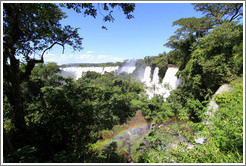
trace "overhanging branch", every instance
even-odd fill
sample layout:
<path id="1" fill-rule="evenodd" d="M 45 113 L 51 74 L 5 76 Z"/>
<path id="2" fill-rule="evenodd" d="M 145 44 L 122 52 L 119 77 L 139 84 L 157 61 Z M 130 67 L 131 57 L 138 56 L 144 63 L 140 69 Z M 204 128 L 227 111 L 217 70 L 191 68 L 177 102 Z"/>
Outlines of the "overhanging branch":
<path id="1" fill-rule="evenodd" d="M 240 4 L 240 5 L 235 7 L 236 9 L 235 14 L 231 17 L 232 18 L 228 21 L 231 22 L 239 16 L 240 16 L 240 12 L 239 14 L 240 9 L 242 6 L 242 4 Z"/>
<path id="2" fill-rule="evenodd" d="M 50 47 L 49 47 L 44 50 L 41 56 L 41 60 L 43 61 L 43 57 L 46 51 L 50 49 L 55 45 L 57 44 L 62 46 L 63 48 L 63 54 L 64 52 L 64 45 L 58 42 L 53 43 Z M 42 61 L 42 63 L 43 63 L 43 62 Z"/>
<path id="3" fill-rule="evenodd" d="M 54 42 L 52 45 L 44 50 L 41 56 L 41 59 L 40 60 L 34 59 L 29 59 L 27 62 L 27 64 L 25 68 L 25 72 L 22 74 L 21 75 L 21 82 L 23 82 L 23 81 L 28 79 L 31 74 L 32 69 L 36 66 L 34 65 L 38 63 L 43 63 L 44 61 L 43 57 L 46 51 L 50 49 L 55 45 L 57 44 L 62 46 L 63 48 L 63 54 L 64 52 L 64 45 L 58 42 Z"/>

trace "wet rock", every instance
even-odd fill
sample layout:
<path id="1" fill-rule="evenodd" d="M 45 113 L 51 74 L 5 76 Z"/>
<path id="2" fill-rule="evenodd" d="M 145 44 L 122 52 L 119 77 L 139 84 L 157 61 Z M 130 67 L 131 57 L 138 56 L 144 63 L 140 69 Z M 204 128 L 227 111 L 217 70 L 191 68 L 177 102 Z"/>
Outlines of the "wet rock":
<path id="1" fill-rule="evenodd" d="M 229 85 L 231 84 L 224 84 L 220 86 L 220 87 L 213 96 L 211 101 L 209 102 L 209 106 L 208 106 L 206 114 L 212 117 L 214 116 L 214 112 L 218 110 L 219 106 L 214 100 L 214 99 L 216 95 L 220 95 L 224 93 L 222 92 L 227 92 L 231 90 L 233 88 Z"/>
<path id="2" fill-rule="evenodd" d="M 204 138 L 202 137 L 200 137 L 194 140 L 195 142 L 200 144 L 204 144 Z"/>

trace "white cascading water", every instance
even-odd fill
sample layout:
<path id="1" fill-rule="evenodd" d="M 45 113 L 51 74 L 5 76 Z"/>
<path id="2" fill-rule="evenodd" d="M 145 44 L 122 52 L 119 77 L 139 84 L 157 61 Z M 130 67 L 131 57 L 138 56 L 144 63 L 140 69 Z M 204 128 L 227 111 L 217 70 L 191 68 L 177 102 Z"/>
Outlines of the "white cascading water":
<path id="1" fill-rule="evenodd" d="M 117 71 L 119 67 L 117 66 L 112 66 L 108 67 L 104 67 L 103 70 L 102 74 L 105 74 L 105 72 L 113 72 Z"/>
<path id="2" fill-rule="evenodd" d="M 180 85 L 181 81 L 176 76 L 177 71 L 178 73 L 178 68 L 176 67 L 168 67 L 164 78 L 163 79 L 162 83 L 159 83 L 159 69 L 157 66 L 154 70 L 153 75 L 153 79 L 151 79 L 151 67 L 147 66 L 144 71 L 144 75 L 141 81 L 142 82 L 144 83 L 146 92 L 149 97 L 149 99 L 153 98 L 155 95 L 159 95 L 163 96 L 164 100 L 169 96 L 171 91 L 175 89 Z M 76 80 L 83 76 L 83 74 L 87 72 L 88 71 L 93 71 L 101 74 L 105 74 L 105 72 L 113 72 L 118 73 L 118 74 L 122 72 L 131 73 L 136 69 L 135 62 L 135 60 L 132 60 L 128 62 L 123 66 L 119 68 L 119 66 L 99 67 L 69 67 L 61 68 L 61 72 L 60 74 L 66 77 L 71 76 L 69 77 L 73 77 Z"/>
<path id="3" fill-rule="evenodd" d="M 162 82 L 162 86 L 167 87 L 165 92 L 166 92 L 164 96 L 165 99 L 169 96 L 171 91 L 177 88 L 177 87 L 180 83 L 180 80 L 177 78 L 176 73 L 178 72 L 179 68 L 175 67 L 168 67 L 167 71 L 166 72 L 165 77 L 164 77 Z"/>
<path id="4" fill-rule="evenodd" d="M 149 66 L 148 65 L 145 69 L 144 76 L 142 82 L 143 82 L 145 86 L 145 90 L 149 98 L 149 99 L 153 98 L 156 93 L 157 90 L 158 92 L 157 88 L 159 81 L 159 77 L 158 75 L 159 71 L 159 67 L 155 68 L 153 75 L 153 79 L 151 79 L 151 67 Z"/>
<path id="5" fill-rule="evenodd" d="M 67 76 L 72 77 L 76 80 L 83 76 L 83 74 L 87 72 L 88 71 L 93 71 L 98 73 L 103 74 L 106 72 L 108 72 L 117 71 L 119 67 L 117 66 L 112 66 L 110 67 L 69 67 L 61 68 L 61 73 L 60 73 L 62 76 L 69 77 Z"/>
<path id="6" fill-rule="evenodd" d="M 82 76 L 82 72 L 83 68 L 79 67 L 67 67 L 65 68 L 60 68 L 61 70 L 60 74 L 65 77 L 72 77 L 76 80 Z"/>
<path id="7" fill-rule="evenodd" d="M 159 68 L 157 66 L 154 70 L 152 82 L 152 84 L 156 85 L 159 84 L 159 74 L 158 76 L 159 72 Z"/>
<path id="8" fill-rule="evenodd" d="M 99 67 L 69 67 L 61 68 L 61 70 L 60 74 L 65 77 L 71 77 L 75 79 L 76 80 L 83 76 L 83 74 L 87 72 L 88 71 L 93 71 L 101 74 L 105 74 L 105 72 L 114 72 L 118 74 L 124 72 L 128 73 L 126 74 L 134 73 L 132 72 L 136 69 L 135 62 L 136 64 L 136 60 L 131 60 L 129 61 L 121 67 L 117 66 Z"/>
<path id="9" fill-rule="evenodd" d="M 175 67 L 169 67 L 166 72 L 164 79 L 163 77 L 162 85 L 166 84 L 168 83 L 171 87 L 172 89 L 176 89 L 178 84 L 178 78 L 176 76 L 177 71 L 178 73 L 179 68 Z"/>
<path id="10" fill-rule="evenodd" d="M 145 83 L 146 88 L 145 90 L 149 97 L 149 99 L 153 98 L 155 95 L 159 95 L 163 96 L 164 100 L 169 96 L 171 91 L 177 88 L 178 85 L 180 81 L 179 80 L 176 76 L 178 69 L 177 67 L 169 67 L 166 72 L 165 76 L 162 83 L 159 83 L 159 78 L 158 74 L 159 72 L 159 68 L 157 67 L 155 68 L 152 81 L 151 80 L 150 76 L 151 74 L 151 68 L 148 66 L 147 66 L 144 73 L 144 79 L 141 81 Z"/>
<path id="11" fill-rule="evenodd" d="M 144 84 L 148 86 L 150 84 L 151 80 L 151 67 L 147 66 L 145 69 L 143 79 L 140 81 L 142 82 L 146 83 Z"/>

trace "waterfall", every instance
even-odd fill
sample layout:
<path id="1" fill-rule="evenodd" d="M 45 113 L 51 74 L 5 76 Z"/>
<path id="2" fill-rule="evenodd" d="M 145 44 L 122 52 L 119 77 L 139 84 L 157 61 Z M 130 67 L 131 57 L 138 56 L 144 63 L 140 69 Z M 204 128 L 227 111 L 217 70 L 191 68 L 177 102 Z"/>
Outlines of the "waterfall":
<path id="1" fill-rule="evenodd" d="M 147 85 L 149 85 L 151 81 L 151 68 L 152 67 L 148 66 L 145 68 L 144 75 L 144 76 L 142 80 L 140 81 L 143 82 Z"/>
<path id="2" fill-rule="evenodd" d="M 117 71 L 119 68 L 119 66 L 112 66 L 108 67 L 104 67 L 103 69 L 104 69 L 102 73 L 103 74 L 105 74 L 105 72 L 110 72 Z"/>
<path id="3" fill-rule="evenodd" d="M 61 70 L 60 75 L 64 76 L 65 77 L 71 77 L 77 80 L 81 77 L 83 76 L 83 74 L 89 71 L 93 71 L 101 74 L 105 74 L 107 72 L 114 72 L 118 74 L 124 72 L 126 72 L 128 74 L 133 73 L 133 72 L 136 68 L 135 63 L 136 65 L 136 60 L 130 60 L 122 66 L 121 67 L 117 66 L 98 67 L 90 66 L 92 67 L 64 67 L 60 68 Z"/>
<path id="4" fill-rule="evenodd" d="M 60 74 L 65 77 L 71 77 L 75 79 L 76 80 L 82 76 L 83 68 L 79 67 L 67 67 L 65 68 L 61 68 L 61 70 Z"/>
<path id="5" fill-rule="evenodd" d="M 177 88 L 178 84 L 178 78 L 176 76 L 177 71 L 178 73 L 179 68 L 175 67 L 169 67 L 166 72 L 165 77 L 163 79 L 162 85 L 169 84 L 170 88 L 175 89 Z"/>
<path id="6" fill-rule="evenodd" d="M 176 73 L 180 70 L 176 67 L 168 67 L 168 68 L 162 82 L 159 82 L 159 69 L 157 66 L 154 70 L 153 75 L 153 79 L 151 79 L 151 68 L 150 66 L 146 66 L 144 72 L 143 77 L 140 82 L 143 82 L 145 86 L 145 90 L 150 99 L 154 97 L 155 95 L 159 95 L 163 96 L 164 100 L 168 97 L 169 97 L 171 91 L 175 89 L 181 84 L 181 80 L 176 77 Z M 65 77 L 69 77 L 68 76 L 72 77 L 76 80 L 83 76 L 83 74 L 87 72 L 88 71 L 93 71 L 98 73 L 103 74 L 107 72 L 114 72 L 118 74 L 122 72 L 131 73 L 136 69 L 135 63 L 137 62 L 135 60 L 131 60 L 121 67 L 117 66 L 99 67 L 69 67 L 61 68 L 61 72 L 60 74 Z"/>
<path id="7" fill-rule="evenodd" d="M 157 66 L 154 70 L 152 82 L 153 85 L 157 85 L 159 82 L 159 74 L 158 76 L 159 72 L 159 68 Z"/>
<path id="8" fill-rule="evenodd" d="M 167 99 L 165 98 L 169 97 L 170 94 L 172 90 L 176 89 L 179 83 L 179 79 L 177 78 L 176 73 L 178 72 L 179 68 L 175 67 L 168 67 L 167 71 L 166 72 L 165 77 L 163 79 L 162 85 L 165 89 L 164 99 Z"/>
<path id="9" fill-rule="evenodd" d="M 132 62 L 129 64 L 127 64 L 120 68 L 118 67 L 120 66 L 116 66 L 100 67 L 68 67 L 60 68 L 61 70 L 60 75 L 64 76 L 65 77 L 71 77 L 77 80 L 81 77 L 84 76 L 82 75 L 88 71 L 93 71 L 101 74 L 105 74 L 107 72 L 113 72 L 117 73 L 126 72 L 127 74 L 132 73 L 136 68 L 137 67 L 132 65 L 134 64 Z"/>
<path id="10" fill-rule="evenodd" d="M 108 67 L 70 67 L 60 68 L 61 70 L 60 74 L 65 77 L 71 77 L 75 79 L 76 80 L 80 79 L 79 78 L 83 76 L 83 74 L 87 72 L 88 71 L 93 71 L 98 73 L 103 74 L 106 72 L 113 72 L 118 70 L 119 66 L 112 66 Z"/>
<path id="11" fill-rule="evenodd" d="M 180 83 L 179 79 L 176 76 L 177 71 L 178 73 L 178 68 L 176 67 L 169 67 L 166 72 L 165 76 L 163 79 L 162 83 L 159 83 L 159 77 L 158 72 L 159 74 L 159 68 L 157 67 L 155 68 L 153 74 L 153 78 L 151 82 L 151 67 L 149 66 L 148 65 L 145 69 L 144 74 L 144 78 L 140 81 L 144 83 L 146 92 L 149 97 L 149 99 L 153 98 L 155 95 L 159 95 L 163 96 L 164 100 L 168 97 L 169 97 L 171 91 L 177 88 L 177 87 Z"/>
<path id="12" fill-rule="evenodd" d="M 140 81 L 143 82 L 145 86 L 145 90 L 149 98 L 149 99 L 153 98 L 157 91 L 158 91 L 159 87 L 158 88 L 159 78 L 158 74 L 159 72 L 159 68 L 157 67 L 154 69 L 153 78 L 151 81 L 151 68 L 152 67 L 148 66 L 145 68 L 144 75 L 144 76 L 142 80 Z"/>

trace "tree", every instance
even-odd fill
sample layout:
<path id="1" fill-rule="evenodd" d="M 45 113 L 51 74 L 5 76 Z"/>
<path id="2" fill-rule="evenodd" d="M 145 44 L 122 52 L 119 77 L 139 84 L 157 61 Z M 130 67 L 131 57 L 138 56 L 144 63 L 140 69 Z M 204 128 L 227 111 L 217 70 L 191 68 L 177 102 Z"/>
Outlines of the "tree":
<path id="1" fill-rule="evenodd" d="M 213 22 L 209 19 L 204 17 L 200 18 L 190 17 L 192 18 L 182 18 L 178 20 L 173 22 L 173 26 L 177 25 L 182 27 L 180 28 L 175 31 L 177 39 L 185 39 L 189 37 L 193 36 L 196 38 L 202 37 L 207 34 L 208 30 L 212 28 Z"/>
<path id="2" fill-rule="evenodd" d="M 175 31 L 175 35 L 171 36 L 166 46 L 174 49 L 168 53 L 168 61 L 176 64 L 179 68 L 179 74 L 181 75 L 182 83 L 180 87 L 180 92 L 176 91 L 172 93 L 175 96 L 179 96 L 181 105 L 175 104 L 175 110 L 180 111 L 183 107 L 188 110 L 190 110 L 191 115 L 191 119 L 201 119 L 196 115 L 197 111 L 190 109 L 187 98 L 201 101 L 206 100 L 208 96 L 214 93 L 220 85 L 229 81 L 233 77 L 241 74 L 243 70 L 242 33 L 242 25 L 238 24 L 234 21 L 236 17 L 240 20 L 241 16 L 239 14 L 241 9 L 240 4 L 224 4 L 224 8 L 218 6 L 223 6 L 223 4 L 196 4 L 196 7 L 210 6 L 215 8 L 212 13 L 214 15 L 209 15 L 209 11 L 204 9 L 204 14 L 207 14 L 206 17 L 198 18 L 182 18 L 174 22 L 173 25 L 177 25 L 180 27 Z M 221 16 L 220 21 L 218 19 L 215 15 Z M 236 12 L 236 8 L 238 8 L 238 12 Z M 173 101 L 177 101 L 175 97 Z M 168 98 L 171 99 L 172 95 Z M 235 14 L 232 14 L 234 10 Z M 234 15 L 238 13 L 238 16 Z"/>
<path id="3" fill-rule="evenodd" d="M 170 60 L 176 59 L 176 63 L 180 68 L 180 70 L 184 69 L 185 65 L 186 65 L 190 58 L 191 51 L 190 49 L 192 45 L 197 39 L 202 37 L 206 35 L 208 32 L 208 30 L 212 28 L 213 24 L 210 19 L 204 18 L 197 18 L 194 17 L 190 18 L 182 18 L 174 22 L 173 21 L 173 26 L 177 25 L 181 27 L 175 31 L 175 35 L 171 36 L 168 42 L 164 45 L 174 49 L 174 50 L 169 53 Z M 170 57 L 170 56 L 174 56 L 175 57 Z"/>
<path id="4" fill-rule="evenodd" d="M 191 47 L 193 43 L 197 41 L 197 39 L 203 37 L 208 34 L 208 32 L 216 26 L 218 26 L 225 22 L 230 22 L 241 19 L 243 14 L 243 4 L 239 3 L 225 3 L 227 4 L 221 3 L 194 3 L 194 8 L 198 11 L 202 11 L 205 16 L 201 18 L 194 18 L 196 17 L 188 18 L 182 18 L 174 22 L 173 21 L 173 26 L 176 25 L 181 26 L 175 31 L 175 35 L 171 36 L 165 46 L 172 48 L 173 50 L 169 52 L 169 59 L 173 62 L 175 62 L 180 68 L 182 71 L 189 60 L 191 55 Z"/>
<path id="5" fill-rule="evenodd" d="M 3 3 L 3 47 L 4 81 L 4 95 L 6 95 L 12 107 L 12 121 L 17 131 L 18 135 L 23 137 L 18 140 L 25 140 L 27 137 L 27 130 L 24 115 L 23 102 L 21 96 L 22 92 L 20 84 L 29 79 L 31 73 L 36 63 L 44 63 L 44 56 L 47 50 L 51 49 L 55 45 L 59 45 L 63 47 L 67 45 L 71 46 L 74 50 L 81 50 L 82 39 L 78 33 L 78 29 L 70 26 L 61 26 L 60 21 L 66 17 L 65 13 L 61 10 L 57 4 L 45 3 Z M 90 15 L 96 18 L 96 9 L 92 7 L 94 5 L 88 4 L 62 4 L 67 7 L 75 9 L 78 13 L 82 12 L 86 15 Z M 129 13 L 133 11 L 135 6 L 134 4 L 114 4 L 110 3 L 109 5 L 113 8 L 119 5 L 123 10 L 124 14 L 126 14 L 128 19 L 133 17 Z M 108 21 L 113 20 L 111 13 L 105 17 L 104 21 Z M 105 3 L 103 10 L 108 11 L 109 9 Z M 24 70 L 20 70 L 20 65 L 25 64 Z M 35 58 L 38 53 L 40 58 Z"/>
<path id="6" fill-rule="evenodd" d="M 210 18 L 212 18 L 216 24 L 221 24 L 224 22 L 231 22 L 237 19 L 238 20 L 242 18 L 243 16 L 243 3 L 193 3 L 194 7 L 195 10 L 196 8 L 196 11 L 200 11 L 204 14 L 206 14 L 205 17 Z"/>
<path id="7" fill-rule="evenodd" d="M 72 9 L 78 13 L 84 13 L 84 16 L 88 15 L 94 17 L 92 18 L 96 18 L 98 11 L 103 16 L 103 20 L 106 22 L 114 22 L 114 17 L 112 16 L 113 10 L 117 6 L 121 8 L 126 16 L 126 19 L 130 19 L 133 18 L 133 15 L 129 14 L 134 11 L 135 5 L 136 4 L 130 3 L 108 3 L 110 4 L 104 3 L 93 4 L 89 3 L 63 3 L 59 6 L 65 7 L 69 9 Z M 107 12 L 106 16 L 105 14 L 104 16 L 101 11 L 103 10 Z M 107 30 L 108 29 L 104 26 L 102 26 L 102 28 Z"/>
<path id="8" fill-rule="evenodd" d="M 30 74 L 36 63 L 43 63 L 43 57 L 46 51 L 51 48 L 56 44 L 64 46 L 66 44 L 70 45 L 76 49 L 81 49 L 81 38 L 78 36 L 77 29 L 74 29 L 69 26 L 62 27 L 59 21 L 66 16 L 55 4 L 26 4 L 4 3 L 3 27 L 4 31 L 3 41 L 4 43 L 4 77 L 6 93 L 5 93 L 13 109 L 12 116 L 13 114 L 12 121 L 17 131 L 21 135 L 26 135 L 27 133 L 24 117 L 23 103 L 21 97 L 21 83 L 29 78 Z M 43 52 L 40 59 L 35 59 L 30 57 L 37 51 L 40 51 L 43 50 Z M 21 72 L 20 65 L 22 60 L 26 62 L 25 70 Z"/>
<path id="9" fill-rule="evenodd" d="M 237 25 L 235 22 L 229 23 L 224 23 L 220 26 L 216 27 L 210 34 L 204 37 L 199 39 L 195 45 L 193 45 L 193 49 L 191 58 L 187 64 L 185 68 L 181 73 L 184 84 L 186 84 L 192 92 L 196 98 L 204 99 L 202 93 L 210 89 L 214 93 L 218 88 L 221 85 L 228 82 L 232 78 L 243 73 L 243 50 L 242 46 L 243 40 L 243 32 L 242 25 Z"/>

